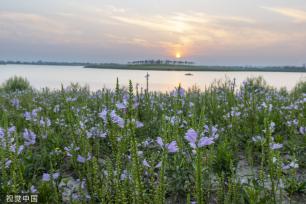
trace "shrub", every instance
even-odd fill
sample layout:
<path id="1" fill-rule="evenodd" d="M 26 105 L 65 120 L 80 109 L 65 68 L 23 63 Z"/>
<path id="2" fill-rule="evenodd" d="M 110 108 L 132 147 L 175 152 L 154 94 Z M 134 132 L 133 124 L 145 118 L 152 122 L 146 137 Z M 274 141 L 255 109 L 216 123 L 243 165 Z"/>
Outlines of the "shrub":
<path id="1" fill-rule="evenodd" d="M 30 83 L 29 83 L 27 79 L 21 77 L 15 76 L 11 78 L 4 82 L 2 86 L 3 90 L 7 92 L 11 92 L 22 91 L 31 89 Z"/>
<path id="2" fill-rule="evenodd" d="M 302 81 L 300 82 L 294 87 L 293 92 L 292 91 L 293 96 L 298 96 L 304 93 L 306 93 L 306 81 Z"/>

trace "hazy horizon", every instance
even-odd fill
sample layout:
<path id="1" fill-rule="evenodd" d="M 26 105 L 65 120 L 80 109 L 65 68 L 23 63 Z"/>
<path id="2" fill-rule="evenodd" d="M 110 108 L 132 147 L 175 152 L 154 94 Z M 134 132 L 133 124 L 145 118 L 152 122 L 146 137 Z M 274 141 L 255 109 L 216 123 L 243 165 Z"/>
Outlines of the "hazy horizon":
<path id="1" fill-rule="evenodd" d="M 99 0 L 51 0 L 30 0 L 21 2 L 17 0 L 2 0 L 0 4 L 0 60 L 42 61 L 91 62 L 104 62 L 125 63 L 132 60 L 155 59 L 173 59 L 181 54 L 181 60 L 193 61 L 198 64 L 211 65 L 251 65 L 255 66 L 270 65 L 303 65 L 306 61 L 306 1 L 300 0 L 285 1 L 273 0 L 257 0 L 252 2 L 240 0 L 193 1 L 171 0 L 166 1 L 156 0 L 139 1 Z"/>

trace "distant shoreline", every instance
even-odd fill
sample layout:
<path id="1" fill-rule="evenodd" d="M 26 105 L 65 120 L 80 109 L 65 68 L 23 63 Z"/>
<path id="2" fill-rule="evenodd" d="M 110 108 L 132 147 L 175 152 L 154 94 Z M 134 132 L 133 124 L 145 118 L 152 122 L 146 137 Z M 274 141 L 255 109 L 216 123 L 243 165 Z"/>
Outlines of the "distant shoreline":
<path id="1" fill-rule="evenodd" d="M 93 64 L 91 63 L 86 63 L 70 62 L 16 62 L 14 61 L 10 62 L 10 61 L 8 62 L 0 61 L 0 65 L 38 65 L 55 66 L 85 66 Z"/>
<path id="2" fill-rule="evenodd" d="M 237 72 L 299 72 L 304 73 L 306 72 L 306 68 L 302 67 L 250 67 L 228 66 L 211 66 L 181 65 L 135 65 L 113 64 L 106 64 L 104 65 L 88 65 L 83 67 L 85 68 L 106 69 L 110 69 L 131 70 L 137 70 L 158 71 L 182 71 L 186 72 L 191 71 L 217 71 L 217 72 L 225 71 L 232 72 L 230 71 Z"/>
<path id="3" fill-rule="evenodd" d="M 252 66 L 254 67 L 238 66 L 216 66 L 194 65 L 183 65 L 161 64 L 152 64 L 154 65 L 146 64 L 137 65 L 131 64 L 123 64 L 107 63 L 103 64 L 91 63 L 82 63 L 74 62 L 76 63 L 64 62 L 17 62 L 19 63 L 13 62 L 7 62 L 5 63 L 0 63 L 0 65 L 33 65 L 56 66 L 83 66 L 84 68 L 105 69 L 129 70 L 134 70 L 157 71 L 181 71 L 185 72 L 194 71 L 201 71 L 230 72 L 287 72 L 306 73 L 306 67 L 298 66 L 264 66 L 260 67 Z"/>

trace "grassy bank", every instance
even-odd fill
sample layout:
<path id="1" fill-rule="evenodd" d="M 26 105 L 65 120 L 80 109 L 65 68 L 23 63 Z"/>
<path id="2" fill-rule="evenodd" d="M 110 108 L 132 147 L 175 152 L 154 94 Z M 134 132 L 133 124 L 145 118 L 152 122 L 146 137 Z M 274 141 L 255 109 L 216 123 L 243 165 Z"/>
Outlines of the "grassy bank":
<path id="1" fill-rule="evenodd" d="M 33 90 L 29 85 L 18 86 L 18 77 L 13 83 L 4 84 L 0 91 L 0 201 L 3 201 L 5 195 L 24 192 L 38 194 L 39 203 L 199 203 L 287 203 L 291 202 L 301 203 L 305 200 L 306 134 L 306 83 L 301 83 L 291 92 L 284 90 L 277 90 L 267 86 L 261 78 L 249 79 L 236 92 L 231 81 L 216 83 L 206 90 L 188 90 L 178 87 L 170 93 L 140 92 L 130 83 L 128 89 L 120 88 L 118 81 L 116 90 L 100 90 L 96 92 L 75 85 L 55 91 L 45 90 L 41 91 Z"/>

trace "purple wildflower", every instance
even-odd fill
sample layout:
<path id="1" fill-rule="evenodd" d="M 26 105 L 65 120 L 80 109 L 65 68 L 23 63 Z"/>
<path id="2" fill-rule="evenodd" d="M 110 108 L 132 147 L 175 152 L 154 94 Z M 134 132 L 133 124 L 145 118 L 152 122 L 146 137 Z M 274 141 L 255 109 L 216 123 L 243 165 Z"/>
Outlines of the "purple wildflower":
<path id="1" fill-rule="evenodd" d="M 87 157 L 87 161 L 88 161 L 92 159 L 92 157 L 91 153 L 88 152 Z"/>
<path id="2" fill-rule="evenodd" d="M 5 166 L 5 168 L 9 168 L 12 162 L 10 159 L 6 159 Z"/>
<path id="3" fill-rule="evenodd" d="M 5 132 L 3 128 L 0 128 L 0 139 L 3 139 L 5 135 Z"/>
<path id="4" fill-rule="evenodd" d="M 78 99 L 76 97 L 74 98 L 69 97 L 65 100 L 68 102 L 74 102 Z"/>
<path id="5" fill-rule="evenodd" d="M 9 149 L 10 149 L 10 151 L 15 153 L 16 149 L 16 144 L 12 144 L 14 145 L 11 145 Z"/>
<path id="6" fill-rule="evenodd" d="M 128 93 L 125 93 L 122 98 L 123 98 L 123 103 L 127 104 L 128 102 L 129 97 Z"/>
<path id="7" fill-rule="evenodd" d="M 54 113 L 58 113 L 60 110 L 60 106 L 58 105 L 56 105 L 53 110 Z"/>
<path id="8" fill-rule="evenodd" d="M 175 141 L 173 141 L 165 146 L 167 147 L 169 153 L 174 153 L 178 151 L 178 149 L 177 142 Z"/>
<path id="9" fill-rule="evenodd" d="M 46 122 L 47 127 L 50 127 L 51 125 L 51 120 L 48 118 L 47 117 Z"/>
<path id="10" fill-rule="evenodd" d="M 111 112 L 111 118 L 113 123 L 116 123 L 119 127 L 124 128 L 125 122 L 123 119 L 124 118 L 122 118 L 116 114 L 114 110 Z"/>
<path id="11" fill-rule="evenodd" d="M 257 142 L 261 142 L 265 139 L 261 136 L 257 135 L 258 136 L 253 136 L 252 139 L 252 141 L 256 143 Z"/>
<path id="12" fill-rule="evenodd" d="M 155 167 L 156 168 L 160 168 L 162 164 L 161 160 Z"/>
<path id="13" fill-rule="evenodd" d="M 24 115 L 25 120 L 29 121 L 30 119 L 31 121 L 31 113 L 29 112 L 25 112 Z"/>
<path id="14" fill-rule="evenodd" d="M 64 147 L 64 149 L 66 152 L 68 157 L 72 157 L 72 154 L 70 152 L 71 149 L 68 147 Z"/>
<path id="15" fill-rule="evenodd" d="M 134 102 L 133 106 L 135 110 L 137 107 L 138 109 L 139 103 L 138 102 Z"/>
<path id="16" fill-rule="evenodd" d="M 227 117 L 239 117 L 241 114 L 242 113 L 234 110 L 233 110 L 229 113 L 228 113 Z"/>
<path id="17" fill-rule="evenodd" d="M 85 129 L 85 125 L 81 120 L 79 123 L 80 127 L 82 130 Z"/>
<path id="18" fill-rule="evenodd" d="M 119 110 L 126 109 L 126 105 L 123 103 L 117 103 L 116 106 Z"/>
<path id="19" fill-rule="evenodd" d="M 143 142 L 144 147 L 146 147 L 150 145 L 151 141 L 152 140 L 148 139 Z"/>
<path id="20" fill-rule="evenodd" d="M 170 93 L 171 95 L 176 97 L 179 96 L 183 97 L 185 95 L 185 91 L 182 87 L 178 86 L 180 87 L 175 87 L 175 90 L 174 90 Z"/>
<path id="21" fill-rule="evenodd" d="M 41 126 L 45 126 L 45 122 L 43 118 L 41 118 L 39 123 L 40 123 Z"/>
<path id="22" fill-rule="evenodd" d="M 71 197 L 73 201 L 79 201 L 81 196 L 76 193 L 72 193 Z"/>
<path id="23" fill-rule="evenodd" d="M 136 121 L 136 128 L 140 128 L 144 126 L 144 124 L 142 122 L 138 121 Z"/>
<path id="24" fill-rule="evenodd" d="M 59 179 L 57 178 L 61 175 L 59 174 L 61 173 L 57 172 L 53 174 L 52 173 L 52 177 L 54 180 Z"/>
<path id="25" fill-rule="evenodd" d="M 82 179 L 81 183 L 81 187 L 84 191 L 86 183 L 86 179 Z M 79 179 L 76 180 L 79 181 Z"/>
<path id="26" fill-rule="evenodd" d="M 198 147 L 202 147 L 207 146 L 213 144 L 215 139 L 217 139 L 218 135 L 216 134 L 216 130 L 212 130 L 215 132 L 213 136 L 215 137 L 209 137 L 203 136 L 205 135 L 205 131 L 202 137 L 202 139 L 201 137 L 198 142 L 198 133 L 195 130 L 191 129 L 189 129 L 185 135 L 185 139 L 188 141 L 190 146 L 194 149 L 196 149 Z"/>
<path id="27" fill-rule="evenodd" d="M 106 132 L 103 132 L 96 127 L 92 127 L 89 131 L 86 131 L 86 134 L 87 138 L 91 138 L 98 137 L 105 138 L 107 134 Z"/>
<path id="28" fill-rule="evenodd" d="M 283 147 L 283 144 L 275 143 L 271 144 L 270 143 L 270 148 L 273 150 L 279 149 Z"/>
<path id="29" fill-rule="evenodd" d="M 211 138 L 216 139 L 219 137 L 218 132 L 217 134 L 218 130 L 216 126 L 212 126 L 210 127 L 207 125 L 205 125 L 204 128 L 205 129 L 204 133 L 207 133 Z"/>
<path id="30" fill-rule="evenodd" d="M 72 154 L 71 153 L 67 151 L 68 152 L 66 152 L 68 157 L 72 157 Z"/>
<path id="31" fill-rule="evenodd" d="M 40 111 L 40 108 L 36 109 L 33 109 L 31 114 L 32 116 L 32 118 L 36 118 L 38 114 L 38 111 Z"/>
<path id="32" fill-rule="evenodd" d="M 212 126 L 211 131 L 211 137 L 215 139 L 216 139 L 220 136 L 217 134 L 218 130 L 215 126 Z"/>
<path id="33" fill-rule="evenodd" d="M 290 126 L 298 126 L 298 120 L 297 119 L 293 119 L 295 120 L 287 121 L 287 125 Z"/>
<path id="34" fill-rule="evenodd" d="M 214 143 L 213 138 L 206 137 L 202 137 L 199 141 L 198 146 L 199 147 L 207 146 L 213 144 Z"/>
<path id="35" fill-rule="evenodd" d="M 176 122 L 180 122 L 179 121 L 175 116 L 172 116 L 170 119 L 170 123 L 173 125 L 175 125 Z"/>
<path id="36" fill-rule="evenodd" d="M 80 155 L 77 156 L 77 161 L 81 163 L 85 163 L 86 159 Z"/>
<path id="37" fill-rule="evenodd" d="M 106 132 L 99 132 L 98 137 L 102 138 L 106 138 L 107 134 Z"/>
<path id="38" fill-rule="evenodd" d="M 32 144 L 35 144 L 36 142 L 36 137 L 35 133 L 34 133 L 31 131 L 27 129 L 25 129 L 23 133 L 23 137 L 25 140 L 25 145 L 28 146 Z"/>
<path id="39" fill-rule="evenodd" d="M 18 156 L 24 149 L 24 145 L 20 145 L 22 146 L 19 146 L 17 153 Z"/>
<path id="40" fill-rule="evenodd" d="M 185 135 L 185 138 L 189 143 L 192 148 L 196 148 L 196 143 L 198 135 L 198 133 L 192 129 L 189 129 Z"/>
<path id="41" fill-rule="evenodd" d="M 270 104 L 269 105 L 268 111 L 271 112 L 272 112 L 273 106 L 274 105 Z"/>
<path id="42" fill-rule="evenodd" d="M 142 162 L 145 167 L 151 167 L 147 161 L 148 160 L 144 159 L 143 162 Z"/>
<path id="43" fill-rule="evenodd" d="M 14 126 L 10 126 L 12 127 L 8 128 L 8 134 L 10 135 L 14 133 L 15 131 L 16 133 L 16 127 Z"/>
<path id="44" fill-rule="evenodd" d="M 120 181 L 121 179 L 122 181 L 127 179 L 128 178 L 128 174 L 127 170 L 123 170 L 123 172 L 120 177 Z"/>
<path id="45" fill-rule="evenodd" d="M 298 168 L 299 166 L 299 165 L 296 160 L 292 161 L 291 161 L 289 165 L 291 168 Z"/>
<path id="46" fill-rule="evenodd" d="M 299 168 L 299 166 L 296 160 L 295 160 L 293 161 L 292 161 L 288 164 L 287 165 L 283 164 L 282 163 L 282 168 L 283 170 L 287 170 L 291 168 L 295 168 L 293 169 Z"/>
<path id="47" fill-rule="evenodd" d="M 99 113 L 99 117 L 103 119 L 104 122 L 108 121 L 107 120 L 107 112 L 108 112 L 106 108 L 102 110 L 103 111 Z"/>
<path id="48" fill-rule="evenodd" d="M 68 157 L 72 157 L 71 151 L 77 151 L 81 148 L 77 147 L 74 147 L 76 146 L 72 143 L 70 146 L 66 147 L 64 147 L 64 149 L 66 152 Z"/>
<path id="49" fill-rule="evenodd" d="M 86 131 L 86 137 L 89 138 L 87 139 L 92 138 L 93 134 L 97 131 L 95 129 L 91 128 L 90 131 Z"/>
<path id="50" fill-rule="evenodd" d="M 275 123 L 273 122 L 271 122 L 269 127 L 271 132 L 274 132 L 275 128 Z"/>
<path id="51" fill-rule="evenodd" d="M 30 188 L 31 193 L 36 193 L 37 191 L 37 190 L 33 184 Z"/>
<path id="52" fill-rule="evenodd" d="M 19 99 L 15 98 L 11 100 L 11 104 L 17 109 L 20 107 L 20 103 Z"/>
<path id="53" fill-rule="evenodd" d="M 157 137 L 156 141 L 160 147 L 163 147 L 164 145 L 163 141 L 161 137 Z"/>
<path id="54" fill-rule="evenodd" d="M 44 173 L 43 172 L 42 181 L 50 181 L 50 174 L 46 173 Z"/>
<path id="55" fill-rule="evenodd" d="M 282 164 L 282 168 L 283 170 L 287 170 L 290 169 L 290 165 L 288 165 Z"/>
<path id="56" fill-rule="evenodd" d="M 164 143 L 161 137 L 157 137 L 156 141 L 158 145 L 162 148 L 166 147 L 169 153 L 174 153 L 178 151 L 178 149 L 177 142 L 175 141 L 173 141 L 168 144 L 163 145 L 165 144 Z"/>
<path id="57" fill-rule="evenodd" d="M 179 87 L 178 92 L 179 96 L 183 97 L 185 94 L 185 90 L 181 87 Z"/>
<path id="58" fill-rule="evenodd" d="M 306 133 L 306 127 L 300 127 L 299 130 L 300 134 L 305 135 Z"/>

